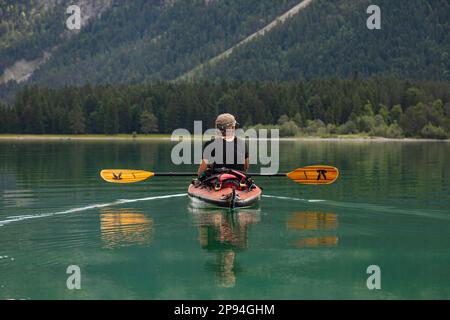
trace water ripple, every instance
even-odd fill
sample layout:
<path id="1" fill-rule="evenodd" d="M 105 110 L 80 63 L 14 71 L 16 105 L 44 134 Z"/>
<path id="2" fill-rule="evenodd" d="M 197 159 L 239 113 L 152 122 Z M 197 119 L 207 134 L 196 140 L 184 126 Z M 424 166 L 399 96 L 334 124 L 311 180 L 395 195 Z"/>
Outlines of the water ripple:
<path id="1" fill-rule="evenodd" d="M 433 210 L 428 210 L 426 211 L 418 209 L 403 209 L 390 206 L 376 205 L 378 204 L 360 203 L 342 202 L 327 200 L 312 200 L 290 197 L 279 196 L 263 195 L 263 197 L 268 198 L 273 198 L 277 199 L 294 201 L 313 202 L 319 202 L 322 204 L 335 207 L 340 207 L 352 209 L 361 209 L 383 213 L 387 213 L 409 215 L 445 220 L 450 220 L 450 215 L 447 211 Z"/>
<path id="2" fill-rule="evenodd" d="M 114 202 L 101 204 L 95 204 L 77 208 L 74 208 L 58 212 L 38 214 L 28 215 L 12 216 L 8 217 L 4 220 L 0 220 L 0 227 L 10 223 L 33 219 L 49 217 L 68 214 L 72 213 L 85 211 L 93 209 L 100 208 L 108 207 L 122 204 L 145 201 L 164 199 L 186 196 L 188 194 L 184 193 L 183 194 L 179 194 L 160 196 L 149 197 L 136 199 L 121 199 Z"/>

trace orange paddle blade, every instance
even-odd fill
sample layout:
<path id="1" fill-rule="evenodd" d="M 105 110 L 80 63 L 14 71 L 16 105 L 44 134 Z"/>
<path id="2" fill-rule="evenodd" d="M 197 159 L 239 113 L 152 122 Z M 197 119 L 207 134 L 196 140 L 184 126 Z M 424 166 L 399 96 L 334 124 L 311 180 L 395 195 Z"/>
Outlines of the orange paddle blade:
<path id="1" fill-rule="evenodd" d="M 103 179 L 108 182 L 115 183 L 123 183 L 121 184 L 130 183 L 134 183 L 138 182 L 143 181 L 155 175 L 153 172 L 144 171 L 140 170 L 134 170 L 112 169 L 105 169 L 107 170 L 102 170 L 100 174 Z"/>
<path id="2" fill-rule="evenodd" d="M 302 168 L 299 168 L 287 174 L 290 179 L 298 183 L 303 184 L 310 184 L 315 185 L 330 184 L 335 182 L 339 176 L 339 172 L 337 168 L 329 166 L 324 166 L 318 165 L 316 166 L 310 166 Z"/>

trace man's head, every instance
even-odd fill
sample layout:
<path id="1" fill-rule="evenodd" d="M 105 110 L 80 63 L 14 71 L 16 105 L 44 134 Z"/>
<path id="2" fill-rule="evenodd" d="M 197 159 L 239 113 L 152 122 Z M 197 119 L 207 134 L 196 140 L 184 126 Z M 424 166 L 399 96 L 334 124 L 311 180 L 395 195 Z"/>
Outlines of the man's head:
<path id="1" fill-rule="evenodd" d="M 237 123 L 234 116 L 228 113 L 226 113 L 218 116 L 215 123 L 216 124 L 216 128 L 220 130 L 223 136 L 226 136 L 230 134 L 234 134 L 234 131 Z"/>

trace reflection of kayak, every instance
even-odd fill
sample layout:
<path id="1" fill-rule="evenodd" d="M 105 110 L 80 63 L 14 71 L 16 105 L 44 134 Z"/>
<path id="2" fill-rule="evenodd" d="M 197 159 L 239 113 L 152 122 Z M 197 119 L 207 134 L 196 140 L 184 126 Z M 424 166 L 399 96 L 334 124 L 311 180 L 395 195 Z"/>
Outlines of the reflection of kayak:
<path id="1" fill-rule="evenodd" d="M 194 199 L 198 199 L 208 204 L 215 206 L 228 208 L 243 207 L 248 207 L 253 205 L 257 203 L 261 197 L 262 191 L 258 186 L 254 186 L 251 190 L 247 189 L 243 190 L 236 189 L 229 187 L 222 188 L 216 191 L 214 188 L 209 188 L 202 185 L 198 186 L 191 184 L 189 187 L 188 192 L 189 196 Z"/>

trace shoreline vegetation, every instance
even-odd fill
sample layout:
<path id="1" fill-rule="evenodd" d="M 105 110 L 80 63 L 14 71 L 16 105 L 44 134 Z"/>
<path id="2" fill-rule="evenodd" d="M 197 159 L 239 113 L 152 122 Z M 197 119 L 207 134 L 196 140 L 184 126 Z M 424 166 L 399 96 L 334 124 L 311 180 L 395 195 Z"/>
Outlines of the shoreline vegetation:
<path id="1" fill-rule="evenodd" d="M 171 141 L 171 134 L 139 134 L 135 135 L 131 134 L 118 134 L 114 135 L 100 134 L 0 134 L 0 141 L 6 141 L 10 140 L 17 141 L 37 141 L 41 140 L 48 141 L 150 141 L 154 140 L 161 141 Z M 281 137 L 278 139 L 281 141 L 317 141 L 370 142 L 433 142 L 437 141 L 444 142 L 450 142 L 450 139 L 435 139 L 413 138 L 389 138 L 357 134 L 351 135 L 341 135 L 319 136 L 303 136 Z M 194 136 L 193 139 L 201 139 L 201 136 Z"/>

